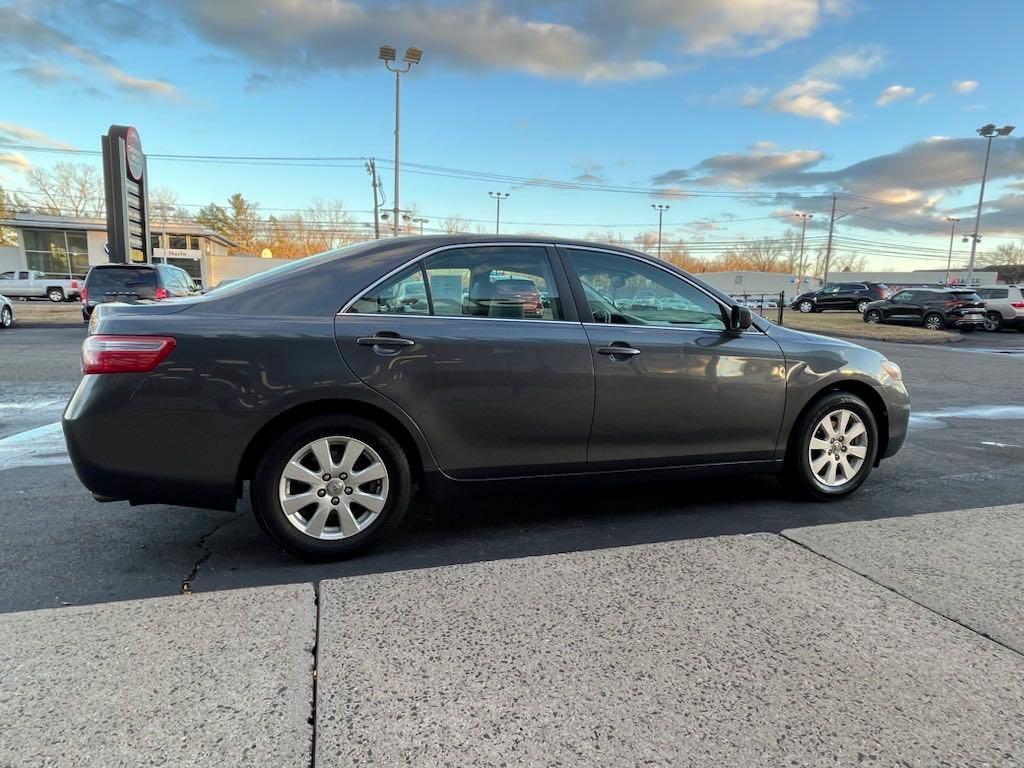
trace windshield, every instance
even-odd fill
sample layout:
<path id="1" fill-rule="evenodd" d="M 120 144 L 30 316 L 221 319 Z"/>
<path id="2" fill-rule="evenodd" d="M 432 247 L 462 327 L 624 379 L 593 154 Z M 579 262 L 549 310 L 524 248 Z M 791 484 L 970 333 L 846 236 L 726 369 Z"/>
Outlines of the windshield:
<path id="1" fill-rule="evenodd" d="M 157 287 L 157 278 L 155 269 L 132 267 L 95 267 L 88 275 L 86 286 L 90 296 L 95 297 L 108 294 L 135 295 L 141 298 L 154 298 Z"/>

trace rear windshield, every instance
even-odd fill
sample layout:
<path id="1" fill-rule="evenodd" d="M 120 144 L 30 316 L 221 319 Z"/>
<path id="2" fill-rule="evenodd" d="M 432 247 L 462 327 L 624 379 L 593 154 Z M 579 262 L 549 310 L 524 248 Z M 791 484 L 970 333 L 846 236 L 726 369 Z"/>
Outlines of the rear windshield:
<path id="1" fill-rule="evenodd" d="M 975 291 L 971 290 L 972 291 L 955 291 L 951 292 L 954 299 L 960 301 L 976 302 L 981 300 L 979 296 Z"/>
<path id="2" fill-rule="evenodd" d="M 137 268 L 97 267 L 90 271 L 87 280 L 86 287 L 91 298 L 98 299 L 105 294 L 118 295 L 134 295 L 143 298 L 154 298 L 157 287 L 157 278 L 155 269 Z"/>

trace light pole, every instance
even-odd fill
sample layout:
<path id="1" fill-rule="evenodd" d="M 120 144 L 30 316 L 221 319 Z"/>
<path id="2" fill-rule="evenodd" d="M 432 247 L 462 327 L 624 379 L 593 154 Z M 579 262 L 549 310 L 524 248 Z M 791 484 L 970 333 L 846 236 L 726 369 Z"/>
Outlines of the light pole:
<path id="1" fill-rule="evenodd" d="M 998 136 L 1007 136 L 1014 130 L 1014 126 L 1008 125 L 998 128 L 993 124 L 988 124 L 977 129 L 977 133 L 987 139 L 986 153 L 977 209 L 974 230 L 970 236 L 972 244 L 968 268 L 967 285 L 972 285 L 977 245 L 980 239 L 979 229 L 990 154 L 991 150 L 992 139 Z"/>
<path id="2" fill-rule="evenodd" d="M 491 198 L 496 200 L 496 224 L 495 233 L 500 235 L 500 209 L 502 200 L 506 200 L 510 197 L 510 193 L 495 192 L 491 191 L 488 193 Z"/>
<path id="3" fill-rule="evenodd" d="M 657 255 L 659 259 L 661 259 L 662 239 L 662 227 L 664 211 L 668 210 L 671 206 L 664 204 L 651 204 L 651 207 L 658 211 L 658 244 Z"/>
<path id="4" fill-rule="evenodd" d="M 384 63 L 388 70 L 395 73 L 395 126 L 394 137 L 395 141 L 394 162 L 394 209 L 393 230 L 396 237 L 399 233 L 399 172 L 400 138 L 400 75 L 409 71 L 414 64 L 418 64 L 421 60 L 423 50 L 412 47 L 408 48 L 403 59 L 404 67 L 395 66 L 391 63 L 396 61 L 397 50 L 392 46 L 384 45 L 379 48 L 379 57 Z"/>
<path id="5" fill-rule="evenodd" d="M 424 224 L 429 222 L 429 219 L 425 218 L 420 217 L 414 218 L 412 220 L 413 223 L 417 223 L 420 225 L 420 229 L 419 234 L 423 236 L 423 230 Z"/>
<path id="6" fill-rule="evenodd" d="M 797 293 L 799 294 L 802 283 L 804 268 L 804 254 L 805 236 L 807 221 L 813 218 L 813 214 L 799 212 L 794 215 L 802 221 L 801 235 L 798 266 L 797 285 Z"/>
<path id="7" fill-rule="evenodd" d="M 858 211 L 867 210 L 869 206 L 862 206 L 836 216 L 836 194 L 832 192 L 832 207 L 830 216 L 830 220 L 823 277 L 822 282 L 823 287 L 828 281 L 828 277 L 833 239 L 834 226 L 835 222 Z"/>
<path id="8" fill-rule="evenodd" d="M 957 223 L 961 219 L 953 217 L 946 217 L 947 221 L 951 222 L 951 231 L 948 257 L 944 284 L 949 286 L 952 253 L 954 237 Z"/>

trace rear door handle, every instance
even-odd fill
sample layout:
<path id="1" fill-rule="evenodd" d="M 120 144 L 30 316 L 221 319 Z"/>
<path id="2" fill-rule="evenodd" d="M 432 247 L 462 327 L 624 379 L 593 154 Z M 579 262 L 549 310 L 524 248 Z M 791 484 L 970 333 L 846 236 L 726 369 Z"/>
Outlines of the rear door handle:
<path id="1" fill-rule="evenodd" d="M 623 343 L 613 343 L 613 345 L 605 347 L 599 347 L 596 351 L 600 354 L 616 357 L 622 356 L 627 357 L 635 356 L 640 354 L 640 350 L 627 345 Z"/>
<path id="2" fill-rule="evenodd" d="M 369 337 L 362 337 L 357 339 L 357 344 L 364 346 L 399 347 L 406 347 L 415 345 L 415 341 L 410 339 L 394 336 L 376 335 Z"/>

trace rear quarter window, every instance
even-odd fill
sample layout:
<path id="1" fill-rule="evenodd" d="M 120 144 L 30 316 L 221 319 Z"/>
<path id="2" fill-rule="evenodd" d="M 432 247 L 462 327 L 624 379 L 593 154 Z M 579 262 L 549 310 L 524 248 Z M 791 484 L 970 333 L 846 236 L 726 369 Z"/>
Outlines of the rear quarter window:
<path id="1" fill-rule="evenodd" d="M 979 289 L 977 292 L 978 296 L 983 299 L 1004 299 L 1009 297 L 1009 289 L 991 288 L 987 289 Z"/>

